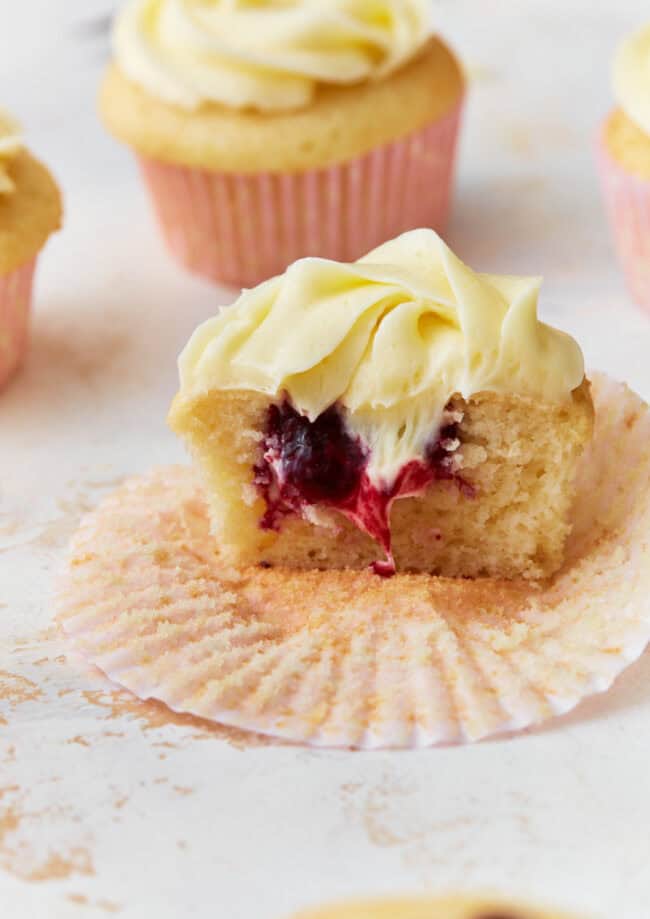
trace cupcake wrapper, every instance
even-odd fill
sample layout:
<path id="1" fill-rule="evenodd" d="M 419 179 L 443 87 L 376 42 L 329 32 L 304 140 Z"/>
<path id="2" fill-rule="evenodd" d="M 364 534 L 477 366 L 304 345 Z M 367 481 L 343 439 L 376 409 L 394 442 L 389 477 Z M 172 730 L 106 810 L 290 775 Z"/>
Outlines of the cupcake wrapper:
<path id="1" fill-rule="evenodd" d="M 456 145 L 462 106 L 460 102 L 448 115 L 405 138 L 331 168 L 294 173 L 233 174 L 179 166 L 140 157 L 140 163 L 168 249 L 188 270 L 216 281 L 239 287 L 251 287 L 285 270 L 295 260 L 309 255 L 350 262 L 398 234 L 422 226 L 442 231 L 448 218 Z"/>
<path id="2" fill-rule="evenodd" d="M 36 262 L 36 258 L 0 278 L 0 387 L 7 382 L 20 365 L 26 353 L 28 345 L 33 281 Z"/>
<path id="3" fill-rule="evenodd" d="M 605 202 L 617 252 L 629 291 L 637 303 L 650 312 L 650 181 L 645 180 L 624 171 L 609 153 L 602 137 L 598 145 L 598 161 Z"/>
<path id="4" fill-rule="evenodd" d="M 179 467 L 158 470 L 125 485 L 84 522 L 73 542 L 71 562 L 60 593 L 60 617 L 76 648 L 114 681 L 142 698 L 158 698 L 174 710 L 307 744 L 366 748 L 409 747 L 474 740 L 527 727 L 568 711 L 587 695 L 607 689 L 619 673 L 641 654 L 650 637 L 650 415 L 644 403 L 623 385 L 595 377 L 596 433 L 580 478 L 574 528 L 564 569 L 546 585 L 484 580 L 452 580 L 419 575 L 398 575 L 389 580 L 356 571 L 228 570 L 220 563 L 200 486 L 191 469 Z"/>

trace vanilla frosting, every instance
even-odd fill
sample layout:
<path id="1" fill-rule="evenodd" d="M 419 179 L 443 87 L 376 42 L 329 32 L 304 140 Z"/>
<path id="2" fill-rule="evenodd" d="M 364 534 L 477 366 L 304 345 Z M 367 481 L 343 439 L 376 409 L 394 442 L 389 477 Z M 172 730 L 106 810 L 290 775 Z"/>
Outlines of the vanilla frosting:
<path id="1" fill-rule="evenodd" d="M 11 162 L 20 151 L 23 145 L 21 130 L 17 121 L 7 113 L 0 109 L 0 196 L 10 194 L 15 188 L 9 173 L 9 167 Z"/>
<path id="2" fill-rule="evenodd" d="M 616 99 L 625 113 L 641 130 L 650 135 L 650 26 L 646 26 L 621 43 L 615 56 L 613 70 L 613 80 Z"/>
<path id="3" fill-rule="evenodd" d="M 382 77 L 396 69 L 417 53 L 430 35 L 430 6 L 428 0 L 239 0 L 128 0 L 117 20 L 114 32 L 114 52 L 119 69 L 130 79 L 158 99 L 193 110 L 205 103 L 219 103 L 232 108 L 251 107 L 267 111 L 288 110 L 308 105 L 319 84 L 350 84 Z"/>
<path id="4" fill-rule="evenodd" d="M 336 401 L 343 407 L 348 425 L 370 448 L 368 475 L 375 484 L 390 485 L 405 462 L 423 458 L 428 443 L 436 436 L 448 399 L 457 392 L 466 398 L 481 391 L 514 393 L 550 401 L 566 400 L 585 377 L 581 348 L 571 337 L 538 321 L 536 308 L 541 279 L 477 274 L 462 263 L 433 230 L 415 230 L 387 243 L 351 265 L 309 257 L 293 264 L 284 274 L 243 293 L 237 303 L 198 327 L 179 359 L 182 398 L 217 390 L 249 389 L 277 397 L 286 392 L 297 409 L 313 420 Z"/>

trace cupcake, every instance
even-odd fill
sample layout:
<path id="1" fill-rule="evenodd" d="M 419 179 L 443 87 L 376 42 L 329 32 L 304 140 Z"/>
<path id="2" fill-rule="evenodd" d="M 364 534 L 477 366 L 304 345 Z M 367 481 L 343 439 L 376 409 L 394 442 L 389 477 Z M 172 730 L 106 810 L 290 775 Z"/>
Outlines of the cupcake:
<path id="1" fill-rule="evenodd" d="M 0 387 L 8 380 L 19 366 L 27 351 L 33 276 L 38 254 L 51 234 L 60 227 L 62 211 L 59 189 L 48 170 L 25 149 L 19 125 L 12 117 L 0 111 Z"/>
<path id="2" fill-rule="evenodd" d="M 621 44 L 615 56 L 613 71 L 614 92 L 618 104 L 606 120 L 601 133 L 599 148 L 599 156 L 605 199 L 618 253 L 630 292 L 636 301 L 646 309 L 650 309 L 650 26 L 646 26 Z"/>
<path id="3" fill-rule="evenodd" d="M 114 58 L 101 89 L 100 109 L 108 129 L 137 153 L 168 248 L 188 270 L 235 286 L 251 286 L 282 271 L 296 259 L 312 255 L 350 262 L 390 237 L 417 226 L 444 227 L 447 216 L 464 82 L 459 63 L 444 42 L 430 32 L 430 5 L 424 0 L 374 0 L 362 4 L 349 0 L 250 3 L 220 0 L 130 0 L 118 17 L 114 31 Z"/>
<path id="4" fill-rule="evenodd" d="M 302 912 L 293 919 L 568 919 L 567 915 L 556 911 L 506 903 L 490 897 L 447 896 L 442 898 L 430 899 L 420 898 L 371 900 L 337 904 Z"/>
<path id="5" fill-rule="evenodd" d="M 546 578 L 563 563 L 578 460 L 591 437 L 593 408 L 580 347 L 567 335 L 541 323 L 536 316 L 539 279 L 479 275 L 463 264 L 432 230 L 416 230 L 390 241 L 351 265 L 320 259 L 301 259 L 283 274 L 245 292 L 234 306 L 198 328 L 180 358 L 181 387 L 170 412 L 171 427 L 187 441 L 201 471 L 211 511 L 213 531 L 225 561 L 231 564 L 333 569 L 373 567 L 375 573 L 418 572 L 454 577 Z"/>

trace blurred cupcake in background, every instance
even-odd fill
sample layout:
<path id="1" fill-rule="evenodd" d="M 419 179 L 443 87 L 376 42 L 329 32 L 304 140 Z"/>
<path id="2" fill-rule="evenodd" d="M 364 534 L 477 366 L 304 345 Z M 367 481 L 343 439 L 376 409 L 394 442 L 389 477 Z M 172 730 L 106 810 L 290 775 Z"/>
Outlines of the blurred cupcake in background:
<path id="1" fill-rule="evenodd" d="M 281 272 L 297 258 L 312 255 L 350 262 L 387 239 L 418 225 L 443 230 L 449 207 L 457 135 L 464 92 L 463 74 L 454 54 L 431 30 L 430 0 L 269 0 L 252 4 L 246 0 L 129 0 L 116 21 L 113 38 L 114 59 L 103 84 L 99 106 L 108 129 L 137 153 L 169 249 L 188 270 L 219 282 L 248 287 Z"/>
<path id="2" fill-rule="evenodd" d="M 650 26 L 646 26 L 619 45 L 614 61 L 613 72 L 614 92 L 618 105 L 606 120 L 601 135 L 599 146 L 600 167 L 606 203 L 613 230 L 616 246 L 629 289 L 635 300 L 645 308 L 650 310 Z"/>
<path id="3" fill-rule="evenodd" d="M 33 278 L 38 254 L 51 234 L 60 227 L 62 212 L 61 197 L 56 183 L 46 168 L 25 149 L 19 124 L 10 116 L 0 109 L 0 386 L 4 385 L 20 365 L 27 351 Z"/>

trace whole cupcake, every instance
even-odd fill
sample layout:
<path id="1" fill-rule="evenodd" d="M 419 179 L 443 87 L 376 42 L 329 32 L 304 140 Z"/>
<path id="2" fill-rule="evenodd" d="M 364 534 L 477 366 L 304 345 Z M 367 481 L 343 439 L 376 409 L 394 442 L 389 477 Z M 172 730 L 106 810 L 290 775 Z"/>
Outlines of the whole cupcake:
<path id="1" fill-rule="evenodd" d="M 616 54 L 613 69 L 614 91 L 618 105 L 605 121 L 599 145 L 601 173 L 607 207 L 619 256 L 630 291 L 637 302 L 650 310 L 650 26 L 646 26 L 621 44 Z"/>
<path id="2" fill-rule="evenodd" d="M 6 383 L 19 366 L 27 350 L 33 279 L 37 257 L 49 236 L 60 227 L 62 211 L 61 198 L 57 185 L 48 170 L 25 149 L 19 125 L 12 117 L 0 110 L 0 386 Z"/>
<path id="3" fill-rule="evenodd" d="M 422 225 L 441 230 L 446 222 L 464 84 L 461 68 L 449 48 L 431 33 L 428 0 L 294 0 L 269 0 L 253 4 L 239 0 L 129 0 L 114 28 L 114 61 L 105 78 L 99 103 L 108 129 L 136 152 L 170 251 L 192 272 L 236 286 L 251 286 L 281 271 L 298 258 L 312 254 L 348 262 L 399 232 Z"/>
<path id="4" fill-rule="evenodd" d="M 491 897 L 457 896 L 452 895 L 433 899 L 416 898 L 400 899 L 379 899 L 337 904 L 302 912 L 292 919 L 569 919 L 566 914 L 530 906 L 506 904 Z"/>

